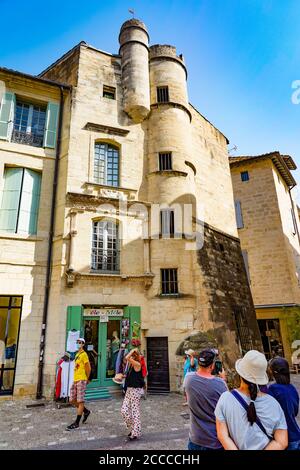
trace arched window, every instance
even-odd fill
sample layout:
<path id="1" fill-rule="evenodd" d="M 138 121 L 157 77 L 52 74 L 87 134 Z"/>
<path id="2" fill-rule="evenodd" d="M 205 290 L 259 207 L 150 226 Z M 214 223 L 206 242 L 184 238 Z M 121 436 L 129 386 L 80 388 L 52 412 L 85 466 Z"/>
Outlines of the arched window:
<path id="1" fill-rule="evenodd" d="M 100 220 L 93 223 L 92 257 L 92 269 L 94 270 L 106 272 L 119 272 L 119 226 L 115 221 L 109 220 Z"/>
<path id="2" fill-rule="evenodd" d="M 102 142 L 98 142 L 95 144 L 94 163 L 94 182 L 100 184 L 112 186 L 119 186 L 119 152 L 118 148 L 106 143 Z"/>

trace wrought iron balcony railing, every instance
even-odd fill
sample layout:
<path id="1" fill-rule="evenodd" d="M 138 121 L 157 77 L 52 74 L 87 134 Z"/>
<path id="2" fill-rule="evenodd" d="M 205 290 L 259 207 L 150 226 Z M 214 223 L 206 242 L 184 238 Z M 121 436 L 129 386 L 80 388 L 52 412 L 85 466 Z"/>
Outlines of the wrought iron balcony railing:
<path id="1" fill-rule="evenodd" d="M 97 271 L 105 273 L 116 273 L 116 274 L 120 272 L 120 250 L 112 249 L 105 250 L 93 248 L 92 253 L 92 265 L 91 267 L 93 271 Z"/>
<path id="2" fill-rule="evenodd" d="M 37 147 L 42 147 L 43 145 L 43 136 L 32 133 L 28 133 L 14 129 L 12 135 L 11 141 L 17 143 L 34 146 Z"/>

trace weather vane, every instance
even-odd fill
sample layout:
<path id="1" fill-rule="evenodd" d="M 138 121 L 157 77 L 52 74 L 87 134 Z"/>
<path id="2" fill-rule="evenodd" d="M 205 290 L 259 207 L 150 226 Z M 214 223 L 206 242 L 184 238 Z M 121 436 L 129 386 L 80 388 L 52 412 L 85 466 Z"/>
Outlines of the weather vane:
<path id="1" fill-rule="evenodd" d="M 132 15 L 132 18 L 134 18 L 135 11 L 132 9 L 128 9 L 129 13 L 133 14 Z"/>

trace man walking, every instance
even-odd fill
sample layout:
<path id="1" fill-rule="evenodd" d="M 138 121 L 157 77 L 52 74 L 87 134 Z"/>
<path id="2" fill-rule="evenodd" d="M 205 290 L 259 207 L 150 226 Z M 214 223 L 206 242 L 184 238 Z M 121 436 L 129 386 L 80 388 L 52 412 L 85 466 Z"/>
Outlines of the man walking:
<path id="1" fill-rule="evenodd" d="M 85 342 L 84 338 L 79 338 L 76 343 L 78 351 L 75 356 L 74 381 L 71 388 L 70 393 L 70 401 L 77 409 L 77 417 L 75 422 L 74 422 L 66 428 L 69 431 L 78 428 L 82 415 L 84 416 L 82 422 L 85 423 L 91 411 L 84 407 L 84 399 L 86 387 L 89 381 L 89 377 L 91 372 L 91 368 L 89 360 L 87 353 L 83 349 Z"/>
<path id="2" fill-rule="evenodd" d="M 210 349 L 206 349 L 200 352 L 199 359 L 199 368 L 197 372 L 193 374 L 187 374 L 186 378 L 184 382 L 184 386 L 187 396 L 187 400 L 190 411 L 190 428 L 188 450 L 221 450 L 222 446 L 217 438 L 216 425 L 216 421 L 214 411 L 221 394 L 228 390 L 224 380 L 225 376 L 224 371 L 217 377 L 211 374 L 215 366 L 216 353 Z"/>

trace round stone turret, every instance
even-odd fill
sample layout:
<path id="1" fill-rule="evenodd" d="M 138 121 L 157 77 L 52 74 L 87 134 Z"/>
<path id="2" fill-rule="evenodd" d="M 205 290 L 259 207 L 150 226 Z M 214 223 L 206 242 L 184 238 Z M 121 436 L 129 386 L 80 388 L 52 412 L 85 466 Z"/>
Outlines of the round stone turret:
<path id="1" fill-rule="evenodd" d="M 140 20 L 132 19 L 125 22 L 121 28 L 119 37 L 121 61 L 122 79 L 124 102 L 124 111 L 137 123 L 143 121 L 148 115 L 150 111 L 150 94 L 149 71 L 149 37 L 146 26 Z"/>

